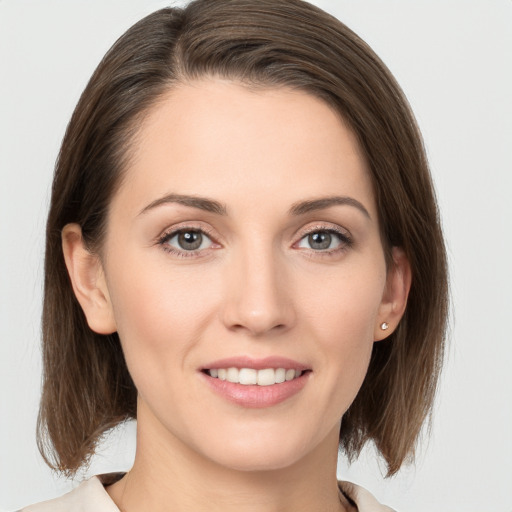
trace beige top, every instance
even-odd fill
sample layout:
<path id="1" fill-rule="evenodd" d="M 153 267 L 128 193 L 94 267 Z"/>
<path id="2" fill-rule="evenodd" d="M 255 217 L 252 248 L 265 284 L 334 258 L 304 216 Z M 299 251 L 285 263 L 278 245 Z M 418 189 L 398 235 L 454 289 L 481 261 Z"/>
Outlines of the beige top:
<path id="1" fill-rule="evenodd" d="M 104 486 L 113 481 L 107 475 L 99 477 L 95 476 L 81 483 L 77 488 L 61 497 L 23 508 L 20 512 L 120 512 L 118 508 L 105 490 Z M 357 507 L 358 512 L 394 512 L 389 507 L 379 504 L 373 496 L 363 488 L 354 484 L 347 482 L 339 482 L 340 488 L 348 499 L 354 502 Z"/>

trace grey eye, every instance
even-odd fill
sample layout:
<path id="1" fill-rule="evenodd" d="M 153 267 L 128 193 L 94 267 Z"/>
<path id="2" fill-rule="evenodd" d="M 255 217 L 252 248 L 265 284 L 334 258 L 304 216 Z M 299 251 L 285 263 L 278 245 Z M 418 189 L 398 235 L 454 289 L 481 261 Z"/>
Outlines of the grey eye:
<path id="1" fill-rule="evenodd" d="M 200 231 L 189 229 L 187 230 L 182 230 L 177 232 L 168 239 L 167 244 L 177 249 L 185 251 L 193 251 L 207 248 L 212 244 L 210 238 Z"/>
<path id="2" fill-rule="evenodd" d="M 180 248 L 187 250 L 194 250 L 198 249 L 201 245 L 202 241 L 202 235 L 200 232 L 190 231 L 186 231 L 178 234 L 177 239 Z"/>
<path id="3" fill-rule="evenodd" d="M 319 230 L 310 233 L 302 238 L 297 246 L 301 248 L 311 249 L 317 251 L 324 251 L 332 249 L 335 249 L 344 243 L 343 236 L 336 232 L 328 230 Z"/>
<path id="4" fill-rule="evenodd" d="M 324 250 L 330 248 L 332 240 L 332 235 L 327 232 L 318 232 L 308 235 L 308 242 L 311 248 L 317 250 Z"/>

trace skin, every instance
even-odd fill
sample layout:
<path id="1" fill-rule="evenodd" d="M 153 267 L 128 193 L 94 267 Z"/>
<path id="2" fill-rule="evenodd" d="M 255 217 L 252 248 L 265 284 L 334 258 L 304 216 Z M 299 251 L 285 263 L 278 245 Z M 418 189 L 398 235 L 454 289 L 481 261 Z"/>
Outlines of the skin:
<path id="1" fill-rule="evenodd" d="M 251 90 L 236 83 L 212 79 L 175 87 L 148 113 L 133 146 L 133 157 L 109 211 L 107 235 L 100 257 L 84 249 L 79 225 L 67 225 L 63 232 L 63 249 L 74 289 L 92 329 L 103 334 L 118 331 L 131 375 L 139 391 L 137 449 L 133 470 L 107 491 L 122 510 L 183 511 L 321 511 L 350 510 L 349 502 L 339 497 L 335 475 L 340 419 L 357 394 L 367 370 L 373 344 L 393 332 L 404 311 L 410 282 L 409 266 L 401 250 L 393 249 L 393 265 L 386 267 L 373 191 L 366 165 L 353 134 L 324 102 L 306 93 L 285 89 Z M 248 408 L 233 403 L 209 389 L 200 370 L 214 360 L 236 356 L 266 357 L 278 355 L 298 361 L 310 369 L 305 386 L 294 396 L 272 407 Z M 224 214 L 160 199 L 171 193 L 213 199 L 225 208 Z M 206 231 L 200 250 L 186 251 L 170 233 L 178 229 Z M 352 198 L 348 204 L 336 204 L 306 212 L 289 213 L 297 203 L 336 196 Z M 318 249 L 307 235 L 334 230 L 329 249 Z M 379 326 L 384 320 L 391 326 L 384 332 Z"/>

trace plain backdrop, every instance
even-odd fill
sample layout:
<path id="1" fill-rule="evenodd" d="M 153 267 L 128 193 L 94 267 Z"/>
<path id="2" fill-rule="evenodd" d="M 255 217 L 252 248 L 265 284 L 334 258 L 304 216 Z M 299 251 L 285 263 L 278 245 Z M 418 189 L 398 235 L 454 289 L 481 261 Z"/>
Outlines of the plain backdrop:
<path id="1" fill-rule="evenodd" d="M 350 467 L 340 461 L 339 477 L 366 485 L 381 501 L 403 512 L 512 511 L 512 274 L 512 2 L 508 0 L 326 0 L 313 2 L 339 17 L 374 48 L 398 79 L 410 101 L 424 135 L 441 208 L 451 267 L 452 319 L 448 357 L 435 412 L 431 436 L 423 442 L 415 465 L 386 480 L 372 450 L 365 451 L 359 461 Z M 40 321 L 45 217 L 48 205 L 53 166 L 67 122 L 81 92 L 99 60 L 114 41 L 135 21 L 170 2 L 154 0 L 0 0 L 0 510 L 15 510 L 22 505 L 56 496 L 77 484 L 51 474 L 38 455 L 34 437 L 40 387 Z M 87 474 L 129 468 L 133 455 L 133 425 L 128 425 L 110 436 Z"/>

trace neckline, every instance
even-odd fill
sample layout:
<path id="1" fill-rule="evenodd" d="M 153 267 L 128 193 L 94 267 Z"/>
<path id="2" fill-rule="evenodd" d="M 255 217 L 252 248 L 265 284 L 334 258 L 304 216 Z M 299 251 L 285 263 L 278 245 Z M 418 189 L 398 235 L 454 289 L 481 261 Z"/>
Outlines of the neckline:
<path id="1" fill-rule="evenodd" d="M 126 474 L 126 472 L 113 472 L 97 475 L 96 477 L 102 485 L 109 499 L 111 499 L 107 492 L 105 488 L 117 482 L 123 478 Z M 354 497 L 351 492 L 353 490 L 354 484 L 349 482 L 338 481 L 338 488 L 340 492 L 347 501 L 354 509 L 355 512 L 359 510 L 357 503 L 354 501 Z M 115 505 L 113 501 L 111 502 Z"/>

